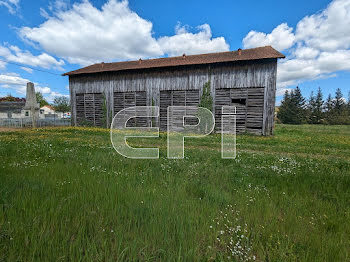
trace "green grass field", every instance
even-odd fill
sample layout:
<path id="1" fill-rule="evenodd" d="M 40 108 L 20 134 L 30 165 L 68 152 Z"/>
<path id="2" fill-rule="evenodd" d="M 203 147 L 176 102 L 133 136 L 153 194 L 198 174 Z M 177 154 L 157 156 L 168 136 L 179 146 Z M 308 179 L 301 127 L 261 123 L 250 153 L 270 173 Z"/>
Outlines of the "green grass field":
<path id="1" fill-rule="evenodd" d="M 111 147 L 108 130 L 70 128 L 27 130 L 0 132 L 0 261 L 236 261 L 350 261 L 350 126 L 289 126 L 277 125 L 274 137 L 263 137 L 244 135 L 237 137 L 237 160 L 222 160 L 220 152 L 220 135 L 214 135 L 201 139 L 186 139 L 185 160 L 167 160 L 166 155 L 166 134 L 157 139 L 134 139 L 131 143 L 138 145 L 155 145 L 161 148 L 159 160 L 137 160 L 127 159 L 117 154 Z"/>

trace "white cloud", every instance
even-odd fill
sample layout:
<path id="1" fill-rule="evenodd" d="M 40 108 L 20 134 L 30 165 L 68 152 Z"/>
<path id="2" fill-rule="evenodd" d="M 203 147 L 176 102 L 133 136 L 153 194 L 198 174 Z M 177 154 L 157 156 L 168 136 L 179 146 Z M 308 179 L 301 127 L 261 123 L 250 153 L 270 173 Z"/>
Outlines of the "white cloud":
<path id="1" fill-rule="evenodd" d="M 53 91 L 48 95 L 44 96 L 46 100 L 50 103 L 52 103 L 54 101 L 55 97 L 64 96 L 68 98 L 70 98 L 70 96 L 68 95 L 63 94 L 59 92 L 55 92 Z"/>
<path id="2" fill-rule="evenodd" d="M 19 7 L 19 0 L 1 0 L 0 2 L 0 6 L 5 6 L 11 14 L 15 14 Z"/>
<path id="3" fill-rule="evenodd" d="M 40 67 L 48 69 L 52 68 L 54 69 L 63 70 L 62 66 L 65 64 L 63 60 L 57 60 L 52 56 L 51 56 L 46 53 L 41 53 L 40 55 L 36 56 L 31 53 L 28 51 L 24 51 L 19 48 L 16 46 L 6 46 L 0 45 L 0 57 L 3 57 L 6 61 L 18 63 L 22 64 L 36 67 Z"/>
<path id="4" fill-rule="evenodd" d="M 62 0 L 56 0 L 54 1 L 50 1 L 48 7 L 48 9 L 40 8 L 40 15 L 45 18 L 48 19 L 52 16 L 57 12 L 64 11 L 68 10 L 70 6 L 70 1 Z"/>
<path id="5" fill-rule="evenodd" d="M 186 27 L 176 26 L 176 35 L 172 36 L 161 37 L 158 41 L 159 44 L 164 53 L 168 54 L 170 56 L 176 56 L 184 54 L 195 54 L 212 52 L 229 51 L 229 46 L 223 37 L 220 37 L 212 39 L 212 34 L 210 26 L 208 24 L 204 24 L 198 27 L 198 33 L 192 33 L 187 31 Z"/>
<path id="6" fill-rule="evenodd" d="M 72 63 L 76 63 L 85 65 L 100 61 L 108 61 L 114 59 L 119 60 L 150 57 L 163 55 L 158 43 L 152 36 L 152 23 L 143 19 L 130 10 L 126 1 L 120 2 L 112 0 L 103 5 L 101 10 L 96 8 L 86 1 L 78 4 L 74 4 L 72 9 L 65 11 L 59 11 L 54 17 L 50 17 L 46 22 L 35 28 L 24 27 L 20 31 L 21 36 L 27 39 L 37 43 L 48 52 L 64 58 Z"/>
<path id="7" fill-rule="evenodd" d="M 270 34 L 261 33 L 263 32 L 250 31 L 247 35 L 243 40 L 243 44 L 245 48 L 251 48 L 261 46 L 271 45 L 277 49 L 277 50 L 282 51 L 289 48 L 294 44 L 295 40 L 295 36 L 293 33 L 293 28 L 290 27 L 285 23 L 278 25 Z"/>
<path id="8" fill-rule="evenodd" d="M 0 70 L 7 68 L 6 67 L 6 63 L 2 61 L 0 61 Z"/>
<path id="9" fill-rule="evenodd" d="M 45 18 L 48 19 L 50 18 L 50 16 L 48 12 L 43 8 L 40 8 L 40 15 Z"/>
<path id="10" fill-rule="evenodd" d="M 304 47 L 297 48 L 294 52 L 295 57 L 297 57 L 299 59 L 313 59 L 317 57 L 318 56 L 320 52 L 319 50 L 308 47 L 302 46 Z"/>
<path id="11" fill-rule="evenodd" d="M 278 88 L 276 92 L 276 96 L 280 96 L 284 95 L 287 90 L 289 92 L 293 89 L 289 88 L 281 87 L 282 88 Z"/>
<path id="12" fill-rule="evenodd" d="M 197 33 L 190 33 L 183 27 L 178 27 L 174 36 L 166 36 L 159 39 L 154 38 L 152 29 L 153 24 L 129 9 L 128 2 L 123 1 L 110 0 L 99 9 L 93 6 L 90 2 L 86 1 L 74 4 L 71 8 L 65 7 L 57 10 L 51 16 L 44 10 L 41 11 L 42 16 L 47 17 L 47 21 L 37 27 L 32 28 L 28 27 L 21 28 L 19 32 L 20 36 L 24 39 L 38 44 L 48 52 L 64 58 L 70 62 L 85 65 L 97 62 L 106 61 L 115 61 L 163 56 L 167 54 L 169 55 L 186 53 L 190 54 L 228 50 L 228 45 L 223 37 L 213 38 L 209 25 L 205 24 L 199 27 Z"/>
<path id="13" fill-rule="evenodd" d="M 68 9 L 70 5 L 69 1 L 61 0 L 54 0 L 56 1 L 51 1 L 49 5 L 49 10 L 53 12 L 56 11 L 64 11 Z"/>
<path id="14" fill-rule="evenodd" d="M 1 92 L 5 89 L 11 90 L 15 92 L 19 95 L 25 97 L 26 93 L 26 84 L 31 81 L 30 80 L 25 78 L 22 78 L 19 74 L 15 73 L 3 73 L 5 74 L 0 74 L 0 82 Z M 55 96 L 60 96 L 64 94 L 62 94 L 54 91 L 50 88 L 46 86 L 44 86 L 38 83 L 34 83 L 36 92 L 40 92 L 43 94 L 44 98 L 48 100 L 50 102 L 52 102 Z"/>
<path id="15" fill-rule="evenodd" d="M 21 67 L 21 69 L 29 73 L 33 73 L 33 69 L 26 67 Z"/>
<path id="16" fill-rule="evenodd" d="M 350 46 L 350 0 L 335 0 L 329 4 L 327 8 L 320 13 L 305 17 L 297 24 L 296 35 L 297 40 L 305 43 L 305 45 L 322 51 L 335 51 L 341 49 L 348 49 Z"/>
<path id="17" fill-rule="evenodd" d="M 30 80 L 22 78 L 16 74 L 10 74 L 6 73 L 8 74 L 0 74 L 0 83 L 1 85 L 5 85 L 6 87 L 13 86 L 17 86 L 26 85 L 27 82 L 30 82 Z"/>
<path id="18" fill-rule="evenodd" d="M 278 88 L 281 90 L 304 81 L 322 78 L 334 77 L 336 72 L 343 71 L 350 71 L 350 0 L 334 0 L 322 11 L 312 15 L 305 17 L 297 24 L 294 34 L 293 29 L 284 24 L 279 25 L 269 34 L 252 31 L 242 40 L 245 47 L 253 47 L 260 46 L 261 43 L 270 44 L 281 51 L 287 47 L 287 60 L 280 60 L 278 68 Z M 276 31 L 280 31 L 280 37 L 276 36 Z"/>

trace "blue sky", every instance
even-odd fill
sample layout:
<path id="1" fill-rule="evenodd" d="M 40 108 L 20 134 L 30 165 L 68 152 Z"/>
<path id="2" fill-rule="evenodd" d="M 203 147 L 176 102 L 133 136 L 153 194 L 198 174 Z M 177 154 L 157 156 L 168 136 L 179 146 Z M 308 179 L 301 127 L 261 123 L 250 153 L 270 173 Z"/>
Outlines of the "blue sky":
<path id="1" fill-rule="evenodd" d="M 279 61 L 277 102 L 285 90 L 299 86 L 306 97 L 320 86 L 325 97 L 339 87 L 347 99 L 350 87 L 350 0 L 274 1 L 165 1 L 132 0 L 128 1 L 107 0 L 83 1 L 53 0 L 46 1 L 0 0 L 0 59 L 10 63 L 0 62 L 0 96 L 11 94 L 15 96 L 24 96 L 26 80 L 34 82 L 37 88 L 50 102 L 56 95 L 68 95 L 68 79 L 59 74 L 97 62 L 119 61 L 142 58 L 146 58 L 222 51 L 266 45 L 270 45 L 287 55 L 287 59 Z M 37 71 L 30 68 L 47 71 L 54 74 Z M 16 63 L 24 66 L 16 66 L 11 63 Z"/>

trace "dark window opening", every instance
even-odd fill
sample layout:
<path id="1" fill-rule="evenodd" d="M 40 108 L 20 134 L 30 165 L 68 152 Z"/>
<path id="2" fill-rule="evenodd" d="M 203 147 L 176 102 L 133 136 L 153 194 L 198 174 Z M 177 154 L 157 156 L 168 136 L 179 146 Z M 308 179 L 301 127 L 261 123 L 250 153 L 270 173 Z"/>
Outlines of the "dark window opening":
<path id="1" fill-rule="evenodd" d="M 25 116 L 29 116 L 29 112 L 27 110 L 25 113 Z"/>
<path id="2" fill-rule="evenodd" d="M 235 104 L 246 105 L 246 99 L 233 99 L 231 100 L 232 104 Z"/>

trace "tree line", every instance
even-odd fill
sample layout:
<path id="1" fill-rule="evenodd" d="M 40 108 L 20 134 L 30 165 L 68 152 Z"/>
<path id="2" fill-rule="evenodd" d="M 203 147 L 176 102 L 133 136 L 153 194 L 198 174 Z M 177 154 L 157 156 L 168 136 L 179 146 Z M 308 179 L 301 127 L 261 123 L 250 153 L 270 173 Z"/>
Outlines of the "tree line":
<path id="1" fill-rule="evenodd" d="M 350 92 L 347 102 L 346 102 L 340 89 L 338 88 L 335 93 L 335 98 L 330 93 L 325 101 L 320 87 L 315 95 L 313 91 L 309 99 L 305 99 L 302 95 L 299 87 L 297 87 L 290 91 L 287 90 L 284 95 L 283 99 L 277 113 L 277 121 L 286 124 L 319 124 L 342 125 L 346 125 L 350 124 Z"/>

